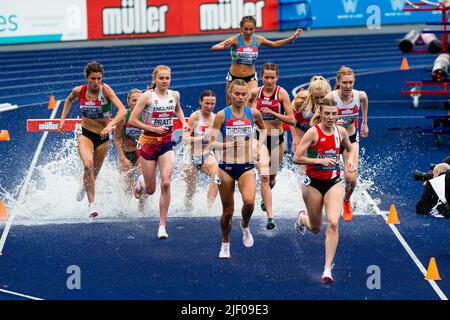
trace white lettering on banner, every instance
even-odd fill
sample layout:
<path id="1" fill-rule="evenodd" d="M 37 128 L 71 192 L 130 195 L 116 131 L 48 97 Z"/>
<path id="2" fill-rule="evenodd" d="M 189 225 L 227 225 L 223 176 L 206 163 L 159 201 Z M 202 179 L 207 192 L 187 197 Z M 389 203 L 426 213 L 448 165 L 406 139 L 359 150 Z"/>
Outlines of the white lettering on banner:
<path id="1" fill-rule="evenodd" d="M 366 25 L 369 30 L 377 30 L 381 29 L 381 10 L 380 6 L 372 5 L 368 7 L 366 12 L 371 15 L 368 17 Z"/>
<path id="2" fill-rule="evenodd" d="M 392 9 L 395 11 L 402 11 L 404 6 L 405 2 L 404 0 L 391 0 Z"/>
<path id="3" fill-rule="evenodd" d="M 358 0 L 342 0 L 343 5 L 344 7 L 345 13 L 355 13 L 357 8 Z"/>
<path id="4" fill-rule="evenodd" d="M 265 6 L 265 1 L 249 2 L 244 2 L 244 0 L 218 0 L 218 4 L 210 3 L 200 5 L 200 30 L 203 31 L 215 30 L 240 29 L 240 21 L 243 16 L 251 15 L 255 17 L 256 21 L 256 27 L 259 28 L 263 26 L 262 15 L 262 11 Z"/>
<path id="5" fill-rule="evenodd" d="M 52 130 L 57 130 L 59 125 L 60 124 L 54 123 L 50 122 L 46 122 L 39 124 L 39 131 Z"/>
<path id="6" fill-rule="evenodd" d="M 166 30 L 166 15 L 168 11 L 168 5 L 154 6 L 146 7 L 147 0 L 122 0 L 121 4 L 122 8 L 104 8 L 102 13 L 103 33 L 105 35 L 128 34 L 151 33 L 164 33 Z"/>

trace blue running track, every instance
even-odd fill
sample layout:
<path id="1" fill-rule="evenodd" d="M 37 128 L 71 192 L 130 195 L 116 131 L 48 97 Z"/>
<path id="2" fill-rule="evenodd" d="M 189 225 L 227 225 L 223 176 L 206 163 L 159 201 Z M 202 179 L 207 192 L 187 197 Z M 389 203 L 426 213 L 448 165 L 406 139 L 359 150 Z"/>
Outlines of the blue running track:
<path id="1" fill-rule="evenodd" d="M 399 94 L 406 89 L 405 81 L 426 79 L 434 57 L 430 54 L 408 56 L 410 71 L 400 71 L 402 56 L 396 45 L 402 34 L 387 35 L 303 38 L 281 49 L 261 49 L 257 67 L 267 60 L 280 65 L 280 84 L 289 91 L 308 82 L 312 75 L 320 74 L 329 78 L 334 86 L 333 77 L 341 65 L 348 65 L 357 72 L 355 88 L 367 91 L 369 99 L 369 137 L 361 140 L 360 179 L 371 183 L 366 198 L 358 200 L 372 206 L 371 212 L 358 212 L 351 223 L 340 222 L 340 239 L 333 274 L 336 283 L 330 287 L 323 286 L 320 280 L 324 259 L 324 234 L 299 236 L 292 227 L 297 213 L 289 208 L 276 213 L 277 227 L 271 231 L 264 229 L 265 216 L 257 204 L 251 226 L 256 245 L 250 249 L 243 247 L 239 225 L 240 211 L 236 208 L 231 244 L 232 260 L 218 260 L 221 239 L 219 223 L 220 210 L 207 216 L 168 215 L 168 241 L 157 241 L 156 236 L 158 220 L 157 199 L 149 202 L 150 211 L 144 218 L 100 219 L 92 223 L 85 222 L 86 209 L 79 209 L 79 221 L 59 221 L 45 215 L 50 206 L 18 212 L 0 257 L 0 299 L 27 299 L 14 293 L 45 299 L 253 300 L 313 300 L 346 299 L 355 300 L 444 299 L 450 295 L 450 221 L 415 214 L 415 205 L 422 191 L 421 183 L 413 181 L 412 170 L 427 170 L 430 162 L 436 163 L 450 154 L 449 149 L 436 147 L 433 136 L 421 134 L 420 127 L 430 126 L 430 120 L 423 118 L 427 114 L 445 114 L 442 97 L 422 97 L 421 108 L 411 108 L 411 97 Z M 124 102 L 127 90 L 135 87 L 144 89 L 149 82 L 152 69 L 160 63 L 172 67 L 172 88 L 180 91 L 185 114 L 189 115 L 196 107 L 199 93 L 208 88 L 218 94 L 218 110 L 224 106 L 225 77 L 230 63 L 229 52 L 210 52 L 211 43 L 174 44 L 167 45 L 148 45 L 7 52 L 0 53 L 0 102 L 20 105 L 18 110 L 0 113 L 0 129 L 10 130 L 11 142 L 0 142 L 0 193 L 12 212 L 42 134 L 26 133 L 26 119 L 51 117 L 47 105 L 50 94 L 63 101 L 74 86 L 85 83 L 82 71 L 87 62 L 97 60 L 105 66 L 105 80 Z M 49 134 L 37 163 L 38 168 L 57 157 L 64 143 L 61 135 Z M 442 280 L 434 283 L 425 280 L 419 265 L 427 268 L 430 257 L 435 257 Z M 396 228 L 404 241 L 403 245 L 383 218 L 392 203 L 396 205 L 400 221 Z M 81 274 L 81 290 L 67 289 L 67 268 L 72 265 L 80 266 Z M 371 289 L 367 286 L 369 266 L 378 266 L 381 273 L 381 289 Z M 284 186 L 281 179 L 273 192 L 289 192 L 293 203 L 302 203 L 298 188 Z M 35 190 L 39 190 L 39 175 L 32 178 Z M 79 117 L 75 103 L 69 117 Z M 67 193 L 61 190 L 50 197 L 66 197 Z M 172 193 L 172 199 L 182 199 L 183 193 Z M 404 247 L 405 242 L 417 259 L 413 259 Z M 71 166 L 81 171 L 81 162 L 77 161 Z M 28 194 L 24 201 L 40 201 Z M 39 221 L 40 216 L 52 221 Z M 0 233 L 6 226 L 0 223 Z M 56 117 L 61 115 L 62 104 Z"/>

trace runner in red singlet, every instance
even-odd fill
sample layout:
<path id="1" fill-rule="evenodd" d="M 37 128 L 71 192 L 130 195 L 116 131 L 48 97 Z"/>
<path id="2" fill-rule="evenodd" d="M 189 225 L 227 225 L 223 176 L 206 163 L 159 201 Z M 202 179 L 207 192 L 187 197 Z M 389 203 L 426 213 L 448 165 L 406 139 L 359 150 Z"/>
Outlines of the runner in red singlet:
<path id="1" fill-rule="evenodd" d="M 339 237 L 338 230 L 343 198 L 343 187 L 340 176 L 340 147 L 344 146 L 352 157 L 355 150 L 349 140 L 348 132 L 342 127 L 335 124 L 338 112 L 336 103 L 325 98 L 319 105 L 319 109 L 312 120 L 313 127 L 307 130 L 296 151 L 293 162 L 297 164 L 306 165 L 306 172 L 302 192 L 307 211 L 301 210 L 298 215 L 295 225 L 298 232 L 304 234 L 306 229 L 316 234 L 320 232 L 322 225 L 322 211 L 325 210 L 327 222 L 325 245 L 325 262 L 322 280 L 326 283 L 333 283 L 331 272 Z M 354 172 L 355 168 L 351 156 L 346 164 L 348 170 Z"/>

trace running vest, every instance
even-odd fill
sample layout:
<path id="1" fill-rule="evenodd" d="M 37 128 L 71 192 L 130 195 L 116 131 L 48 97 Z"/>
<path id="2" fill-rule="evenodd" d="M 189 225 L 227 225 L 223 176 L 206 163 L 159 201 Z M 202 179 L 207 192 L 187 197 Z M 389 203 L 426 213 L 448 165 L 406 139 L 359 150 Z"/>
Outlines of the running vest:
<path id="1" fill-rule="evenodd" d="M 334 166 L 310 165 L 306 165 L 306 173 L 310 178 L 320 180 L 329 180 L 339 176 L 340 174 L 340 150 L 341 140 L 339 135 L 339 131 L 336 125 L 334 125 L 334 133 L 329 136 L 325 135 L 318 125 L 314 125 L 318 133 L 318 138 L 317 142 L 315 146 L 310 146 L 307 151 L 307 157 L 313 159 L 334 158 L 336 161 L 336 165 Z"/>
<path id="2" fill-rule="evenodd" d="M 346 105 L 342 102 L 341 98 L 339 97 L 338 90 L 334 90 L 332 93 L 335 101 L 337 102 L 338 112 L 337 120 L 344 120 L 343 127 L 348 128 L 351 124 L 355 124 L 355 128 L 358 128 L 358 120 L 359 110 L 361 106 L 359 97 L 359 93 L 357 90 L 353 90 L 353 100 L 350 104 Z"/>
<path id="3" fill-rule="evenodd" d="M 205 119 L 202 114 L 200 110 L 195 111 L 198 113 L 199 119 L 194 125 L 193 132 L 194 137 L 204 136 L 205 132 L 207 129 L 212 127 L 212 123 L 211 125 L 207 125 Z M 215 113 L 211 113 L 212 121 L 214 121 L 215 115 Z M 209 141 L 205 140 L 201 143 L 207 145 Z"/>
<path id="4" fill-rule="evenodd" d="M 129 120 L 132 110 L 130 109 L 127 110 L 127 115 L 126 115 L 124 128 L 123 128 L 125 136 L 131 140 L 136 141 L 138 140 L 140 136 L 143 132 L 143 130 L 132 126 L 129 124 Z"/>
<path id="5" fill-rule="evenodd" d="M 280 86 L 276 86 L 274 91 L 272 95 L 269 97 L 264 96 L 263 87 L 262 85 L 261 87 L 259 87 L 256 105 L 256 108 L 260 111 L 262 107 L 267 107 L 273 111 L 282 115 L 285 113 L 283 105 L 279 100 L 279 92 L 282 88 Z M 264 114 L 263 116 L 262 114 L 263 120 L 279 120 L 276 118 L 272 115 L 268 114 Z"/>
<path id="6" fill-rule="evenodd" d="M 294 113 L 296 121 L 296 127 L 300 129 L 305 132 L 310 128 L 310 122 L 312 118 L 314 115 L 314 113 L 312 112 L 307 113 L 307 109 L 306 108 L 298 112 L 299 111 L 294 111 Z"/>
<path id="7" fill-rule="evenodd" d="M 227 107 L 223 109 L 225 114 L 225 118 L 221 128 L 222 138 L 223 136 L 223 141 L 230 141 L 237 137 L 245 137 L 246 140 L 251 139 L 254 134 L 254 122 L 252 114 L 250 107 L 244 106 L 244 115 L 240 118 L 236 118 L 232 113 L 231 107 Z"/>
<path id="8" fill-rule="evenodd" d="M 86 94 L 87 89 L 87 85 L 83 85 L 80 91 L 78 98 L 79 103 L 80 107 L 83 117 L 91 119 L 98 119 L 110 117 L 112 114 L 112 103 L 106 99 L 103 93 L 103 84 L 100 84 L 99 90 L 98 97 L 94 100 L 87 99 Z"/>
<path id="9" fill-rule="evenodd" d="M 238 37 L 238 43 L 236 47 L 231 49 L 231 61 L 235 63 L 249 65 L 254 65 L 258 56 L 258 46 L 257 39 L 255 35 L 251 36 L 253 37 L 252 43 L 250 45 L 246 45 L 243 39 L 241 34 L 238 34 L 237 39 Z"/>
<path id="10" fill-rule="evenodd" d="M 167 90 L 167 98 L 162 98 L 157 95 L 153 90 L 151 93 L 151 99 L 152 103 L 150 105 L 146 106 L 142 113 L 142 122 L 148 125 L 157 126 L 163 126 L 169 129 L 166 133 L 162 135 L 152 132 L 148 131 L 144 131 L 144 135 L 148 136 L 161 137 L 165 137 L 171 135 L 172 133 L 173 120 L 175 115 L 176 102 L 172 90 Z"/>

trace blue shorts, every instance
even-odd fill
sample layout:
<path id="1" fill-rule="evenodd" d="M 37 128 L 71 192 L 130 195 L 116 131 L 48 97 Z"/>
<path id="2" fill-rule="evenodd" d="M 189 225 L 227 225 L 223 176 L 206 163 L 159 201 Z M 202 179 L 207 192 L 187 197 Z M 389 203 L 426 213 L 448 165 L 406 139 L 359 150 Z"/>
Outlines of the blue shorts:
<path id="1" fill-rule="evenodd" d="M 238 164 L 233 164 L 235 163 L 229 164 L 225 163 L 221 163 L 217 166 L 224 171 L 229 175 L 235 180 L 238 181 L 242 174 L 243 174 L 249 170 L 253 169 L 255 168 L 255 164 L 250 163 Z"/>

